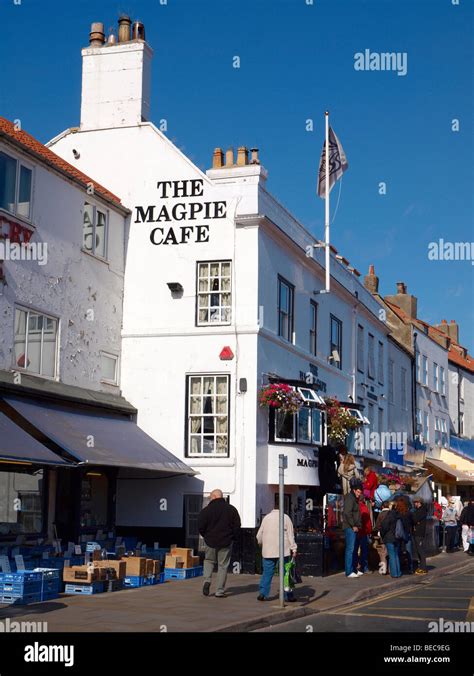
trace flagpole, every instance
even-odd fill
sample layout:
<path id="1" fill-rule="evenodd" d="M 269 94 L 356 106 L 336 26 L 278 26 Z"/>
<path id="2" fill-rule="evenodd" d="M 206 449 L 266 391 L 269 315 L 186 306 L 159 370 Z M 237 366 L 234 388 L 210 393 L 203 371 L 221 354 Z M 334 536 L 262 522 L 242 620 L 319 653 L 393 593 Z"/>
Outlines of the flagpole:
<path id="1" fill-rule="evenodd" d="M 330 290 L 330 227 L 329 194 L 329 116 L 329 112 L 325 111 L 325 133 L 326 137 L 325 146 L 325 167 L 326 171 L 325 186 L 325 256 L 326 278 L 326 285 L 325 289 L 327 294 Z"/>

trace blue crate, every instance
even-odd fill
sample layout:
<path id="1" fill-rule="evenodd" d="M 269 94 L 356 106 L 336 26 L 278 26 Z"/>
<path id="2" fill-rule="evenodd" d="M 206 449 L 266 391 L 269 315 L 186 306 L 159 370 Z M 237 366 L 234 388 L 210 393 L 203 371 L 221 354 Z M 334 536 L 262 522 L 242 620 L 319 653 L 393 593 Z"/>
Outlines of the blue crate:
<path id="1" fill-rule="evenodd" d="M 184 569 L 186 568 L 165 568 L 164 572 L 165 576 L 165 580 L 174 579 L 189 579 L 194 577 L 194 569 L 192 568 Z"/>
<path id="2" fill-rule="evenodd" d="M 53 600 L 59 598 L 59 594 L 58 591 L 51 591 L 47 592 L 43 591 L 41 594 L 41 601 L 46 601 Z"/>
<path id="3" fill-rule="evenodd" d="M 105 592 L 112 592 L 122 590 L 124 587 L 124 583 L 123 579 L 117 579 L 115 580 L 109 580 L 105 582 Z"/>
<path id="4" fill-rule="evenodd" d="M 0 603 L 4 604 L 15 605 L 26 605 L 32 603 L 36 603 L 41 601 L 41 594 L 39 593 L 19 595 L 0 593 Z"/>
<path id="5" fill-rule="evenodd" d="M 198 577 L 203 575 L 203 566 L 197 566 L 192 569 L 194 572 L 193 577 Z"/>
<path id="6" fill-rule="evenodd" d="M 33 582 L 22 584 L 23 583 L 0 582 L 0 594 L 11 594 L 19 596 L 26 594 L 33 594 L 40 593 L 42 588 L 42 582 Z"/>
<path id="7" fill-rule="evenodd" d="M 94 582 L 90 584 L 70 583 L 65 584 L 65 594 L 90 595 L 104 592 L 104 582 Z"/>
<path id="8" fill-rule="evenodd" d="M 136 576 L 126 576 L 124 579 L 124 586 L 127 587 L 139 587 L 144 586 L 146 577 Z"/>
<path id="9" fill-rule="evenodd" d="M 23 583 L 21 584 L 32 582 L 41 582 L 42 576 L 40 572 L 33 571 L 29 570 L 24 570 L 11 573 L 0 573 L 0 582 L 7 583 L 5 582 L 16 583 Z"/>
<path id="10" fill-rule="evenodd" d="M 131 550 L 135 550 L 138 540 L 136 537 L 123 537 L 122 540 L 122 545 L 118 545 L 121 546 L 125 546 L 125 547 L 127 551 Z M 115 540 L 114 542 L 114 547 L 115 545 Z"/>

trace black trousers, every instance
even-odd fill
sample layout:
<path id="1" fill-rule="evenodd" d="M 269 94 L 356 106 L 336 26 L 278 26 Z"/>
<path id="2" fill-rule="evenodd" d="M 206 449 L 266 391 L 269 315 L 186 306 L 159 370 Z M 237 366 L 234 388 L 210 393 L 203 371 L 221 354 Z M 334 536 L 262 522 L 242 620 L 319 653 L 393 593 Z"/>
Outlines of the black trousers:
<path id="1" fill-rule="evenodd" d="M 424 537 L 413 535 L 413 542 L 414 558 L 418 559 L 420 569 L 426 570 L 426 555 L 424 547 Z"/>

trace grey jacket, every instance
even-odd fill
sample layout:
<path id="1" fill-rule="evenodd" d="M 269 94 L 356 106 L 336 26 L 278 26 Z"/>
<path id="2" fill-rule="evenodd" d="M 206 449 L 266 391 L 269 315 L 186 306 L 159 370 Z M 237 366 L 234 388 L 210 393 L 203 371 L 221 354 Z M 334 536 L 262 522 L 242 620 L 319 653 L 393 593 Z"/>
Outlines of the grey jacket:
<path id="1" fill-rule="evenodd" d="M 344 529 L 349 528 L 358 527 L 360 528 L 362 524 L 358 500 L 352 490 L 344 498 L 342 525 Z"/>

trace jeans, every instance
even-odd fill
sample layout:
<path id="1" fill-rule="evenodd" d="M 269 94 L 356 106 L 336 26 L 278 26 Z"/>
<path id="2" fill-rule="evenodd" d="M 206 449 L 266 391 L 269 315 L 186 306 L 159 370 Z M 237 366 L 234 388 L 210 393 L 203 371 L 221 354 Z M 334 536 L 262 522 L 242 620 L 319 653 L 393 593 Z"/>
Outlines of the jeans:
<path id="1" fill-rule="evenodd" d="M 424 548 L 424 537 L 417 536 L 415 535 L 413 539 L 414 553 L 419 563 L 419 568 L 426 571 L 426 554 Z"/>
<path id="2" fill-rule="evenodd" d="M 345 528 L 345 573 L 347 577 L 353 572 L 355 572 L 354 563 L 354 554 L 356 543 L 357 535 L 352 528 Z"/>
<path id="3" fill-rule="evenodd" d="M 411 536 L 408 541 L 404 543 L 405 545 L 405 550 L 407 554 L 407 556 L 408 568 L 409 572 L 413 572 L 413 542 Z"/>
<path id="4" fill-rule="evenodd" d="M 279 564 L 279 558 L 262 558 L 263 570 L 260 582 L 259 589 L 260 594 L 266 598 L 270 595 L 271 584 L 274 573 Z M 284 596 L 285 600 L 291 599 L 294 593 L 285 591 Z M 284 558 L 285 564 L 289 562 L 291 557 L 289 556 Z"/>
<path id="5" fill-rule="evenodd" d="M 353 568 L 356 573 L 358 564 L 360 564 L 360 570 L 364 573 L 368 571 L 368 535 L 363 535 L 357 537 L 354 549 L 353 560 Z M 360 548 L 360 555 L 359 552 L 359 546 Z"/>
<path id="6" fill-rule="evenodd" d="M 394 543 L 387 543 L 386 546 L 388 551 L 389 561 L 389 565 L 390 575 L 393 577 L 400 577 L 401 575 L 400 563 L 399 554 L 399 547 Z"/>
<path id="7" fill-rule="evenodd" d="M 216 561 L 218 565 L 217 580 L 217 585 L 216 594 L 220 594 L 224 593 L 227 576 L 227 572 L 230 562 L 232 546 L 217 549 L 206 546 L 205 547 L 205 555 L 203 571 L 204 581 L 210 583 Z"/>
<path id="8" fill-rule="evenodd" d="M 455 544 L 455 539 L 457 531 L 457 524 L 453 525 L 446 525 L 445 529 L 446 537 L 446 547 L 447 551 L 453 551 Z"/>

